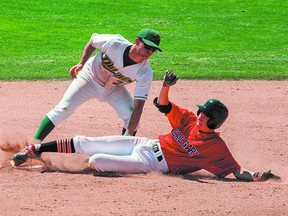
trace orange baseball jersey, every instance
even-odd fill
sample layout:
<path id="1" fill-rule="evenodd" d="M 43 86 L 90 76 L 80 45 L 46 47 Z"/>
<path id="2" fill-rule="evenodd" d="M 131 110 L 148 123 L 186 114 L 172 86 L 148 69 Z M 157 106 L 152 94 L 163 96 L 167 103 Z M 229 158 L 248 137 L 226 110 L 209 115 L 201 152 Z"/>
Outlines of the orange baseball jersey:
<path id="1" fill-rule="evenodd" d="M 167 162 L 169 169 L 172 173 L 184 173 L 196 171 L 202 169 L 204 169 L 219 177 L 224 177 L 240 168 L 240 166 L 234 158 L 222 138 L 220 138 L 219 133 L 197 133 L 196 135 L 191 133 L 193 128 L 196 124 L 197 120 L 197 116 L 192 112 L 186 109 L 181 108 L 172 102 L 172 108 L 170 112 L 165 115 L 168 119 L 172 127 L 172 131 L 165 135 L 159 135 L 158 139 L 159 139 L 163 153 Z"/>

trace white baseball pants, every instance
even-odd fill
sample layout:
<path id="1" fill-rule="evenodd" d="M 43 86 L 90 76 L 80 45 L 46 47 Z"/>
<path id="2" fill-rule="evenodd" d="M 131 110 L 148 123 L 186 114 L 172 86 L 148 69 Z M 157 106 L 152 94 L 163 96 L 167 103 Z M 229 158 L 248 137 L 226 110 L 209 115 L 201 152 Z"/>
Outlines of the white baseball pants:
<path id="1" fill-rule="evenodd" d="M 88 154 L 91 155 L 89 162 L 90 167 L 98 171 L 107 172 L 116 172 L 139 173 L 158 172 L 167 173 L 169 170 L 165 158 L 163 154 L 158 140 L 154 140 L 143 137 L 121 136 L 88 137 L 82 136 L 75 136 L 73 139 L 76 153 Z"/>

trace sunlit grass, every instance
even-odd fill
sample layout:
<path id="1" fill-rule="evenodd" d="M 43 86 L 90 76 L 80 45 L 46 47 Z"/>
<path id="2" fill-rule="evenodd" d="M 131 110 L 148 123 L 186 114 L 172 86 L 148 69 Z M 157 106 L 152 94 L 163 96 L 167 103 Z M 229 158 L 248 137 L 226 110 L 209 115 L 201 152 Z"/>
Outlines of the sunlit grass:
<path id="1" fill-rule="evenodd" d="M 121 34 L 132 42 L 139 30 L 145 27 L 152 27 L 161 33 L 161 46 L 163 53 L 156 52 L 150 59 L 151 65 L 154 72 L 154 79 L 161 79 L 165 70 L 172 69 L 184 79 L 268 79 L 279 80 L 288 78 L 287 66 L 288 60 L 287 55 L 288 51 L 287 44 L 288 27 L 287 10 L 288 5 L 287 1 L 239 1 L 235 0 L 213 1 L 204 0 L 200 1 L 183 0 L 177 1 L 129 1 L 61 0 L 50 1 L 10 0 L 2 0 L 0 4 L 1 9 L 0 18 L 1 24 L 0 28 L 1 32 L 0 41 L 1 49 L 0 54 L 0 80 L 70 79 L 68 69 L 79 61 L 84 47 L 94 32 L 103 33 L 117 33 Z"/>

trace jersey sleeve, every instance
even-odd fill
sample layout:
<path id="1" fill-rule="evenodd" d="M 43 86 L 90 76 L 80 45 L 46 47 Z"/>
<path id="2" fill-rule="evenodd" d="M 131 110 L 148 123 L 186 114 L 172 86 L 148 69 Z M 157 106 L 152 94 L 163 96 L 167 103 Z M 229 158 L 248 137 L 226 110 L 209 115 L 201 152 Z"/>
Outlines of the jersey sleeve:
<path id="1" fill-rule="evenodd" d="M 236 170 L 240 168 L 240 166 L 238 162 L 235 159 L 228 148 L 224 142 L 223 141 L 223 145 L 219 144 L 218 145 L 214 147 L 219 149 L 215 149 L 214 154 L 211 153 L 210 161 L 205 169 L 209 171 L 219 177 L 224 177 L 231 173 L 235 172 Z"/>
<path id="2" fill-rule="evenodd" d="M 95 33 L 91 36 L 90 41 L 91 45 L 95 48 L 101 49 L 102 52 L 104 50 L 108 48 L 105 46 L 108 46 L 108 42 L 114 39 L 121 38 L 123 37 L 121 35 L 113 34 L 101 34 Z"/>
<path id="3" fill-rule="evenodd" d="M 134 92 L 134 99 L 139 100 L 147 100 L 150 90 L 152 85 L 153 75 L 152 71 L 150 67 L 147 67 L 145 70 L 145 72 L 139 76 L 140 77 L 136 80 L 136 84 Z"/>
<path id="4" fill-rule="evenodd" d="M 181 125 L 185 124 L 185 123 L 187 120 L 193 122 L 191 121 L 196 121 L 196 115 L 192 112 L 184 108 L 182 108 L 177 105 L 173 103 L 172 102 L 172 107 L 171 111 L 167 114 L 164 115 L 168 118 L 168 119 L 173 129 L 174 129 L 181 126 Z"/>

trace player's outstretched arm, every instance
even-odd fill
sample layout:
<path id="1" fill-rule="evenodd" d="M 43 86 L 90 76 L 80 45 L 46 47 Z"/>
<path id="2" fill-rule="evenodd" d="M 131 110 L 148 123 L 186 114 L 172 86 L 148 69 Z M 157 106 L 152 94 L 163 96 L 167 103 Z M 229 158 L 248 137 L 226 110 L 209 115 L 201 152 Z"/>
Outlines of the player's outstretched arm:
<path id="1" fill-rule="evenodd" d="M 75 65 L 72 67 L 71 68 L 69 72 L 70 72 L 70 75 L 73 79 L 76 78 L 76 74 L 80 71 L 81 71 L 84 65 L 92 55 L 96 49 L 96 48 L 91 45 L 90 40 L 86 45 L 83 51 L 82 56 L 79 63 L 76 65 Z"/>
<path id="2" fill-rule="evenodd" d="M 143 100 L 139 100 L 135 99 L 134 102 L 134 106 L 133 111 L 131 115 L 130 120 L 128 127 L 127 134 L 125 135 L 133 135 L 136 130 L 138 123 L 139 125 L 140 120 L 143 110 L 145 103 L 145 101 Z"/>
<path id="3" fill-rule="evenodd" d="M 171 70 L 167 70 L 163 79 L 163 84 L 160 90 L 157 103 L 160 105 L 167 105 L 169 103 L 169 99 L 168 97 L 170 86 L 175 85 L 178 79 L 178 75 L 177 77 Z"/>
<path id="4" fill-rule="evenodd" d="M 233 173 L 235 177 L 239 180 L 246 181 L 266 181 L 270 179 L 274 179 L 278 180 L 282 179 L 280 177 L 271 172 L 271 170 L 264 172 L 253 172 L 246 169 L 242 167 Z"/>

